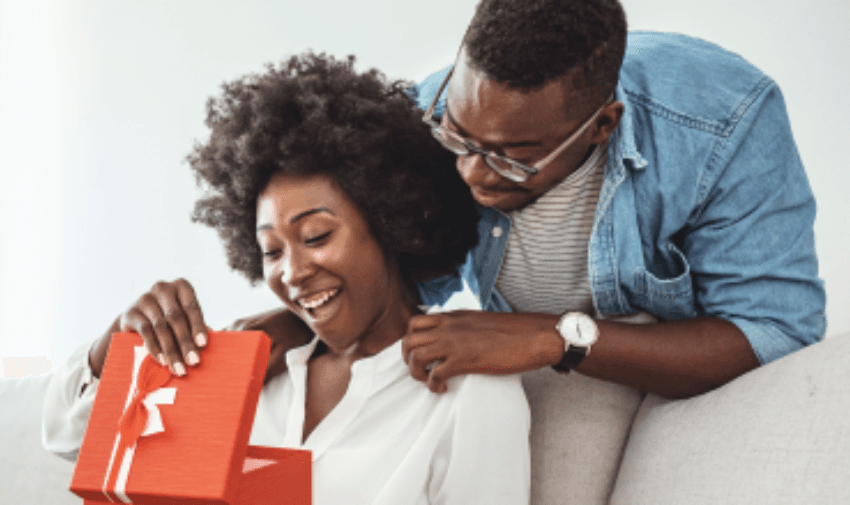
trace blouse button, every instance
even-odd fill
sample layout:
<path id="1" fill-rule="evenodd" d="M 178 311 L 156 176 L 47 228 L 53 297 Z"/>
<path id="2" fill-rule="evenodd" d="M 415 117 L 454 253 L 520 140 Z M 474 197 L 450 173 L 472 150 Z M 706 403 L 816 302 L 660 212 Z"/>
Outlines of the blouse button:
<path id="1" fill-rule="evenodd" d="M 497 226 L 492 229 L 492 236 L 496 238 L 500 238 L 503 234 L 503 230 L 501 227 Z"/>

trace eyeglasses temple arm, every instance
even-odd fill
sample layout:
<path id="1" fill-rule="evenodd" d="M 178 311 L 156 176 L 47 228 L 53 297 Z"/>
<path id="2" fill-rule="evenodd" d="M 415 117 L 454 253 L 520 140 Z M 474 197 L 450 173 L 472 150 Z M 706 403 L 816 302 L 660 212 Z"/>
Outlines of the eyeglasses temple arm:
<path id="1" fill-rule="evenodd" d="M 438 89 L 436 94 L 430 105 L 423 116 L 423 120 L 427 122 L 433 118 L 433 114 L 440 97 L 443 91 L 446 87 L 453 73 L 454 67 L 452 67 L 446 76 Z"/>
<path id="2" fill-rule="evenodd" d="M 574 140 L 584 132 L 593 122 L 599 115 L 605 107 L 613 101 L 614 96 L 612 95 L 606 103 L 601 107 L 587 120 L 567 139 L 557 148 L 542 160 L 536 163 L 533 168 L 538 170 L 549 163 L 563 152 L 566 148 L 572 144 Z"/>

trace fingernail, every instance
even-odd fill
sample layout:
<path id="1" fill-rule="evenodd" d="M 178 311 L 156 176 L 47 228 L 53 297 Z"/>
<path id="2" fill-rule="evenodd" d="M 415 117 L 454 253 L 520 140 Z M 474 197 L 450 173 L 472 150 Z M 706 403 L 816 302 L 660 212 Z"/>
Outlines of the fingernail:
<path id="1" fill-rule="evenodd" d="M 198 353 L 194 351 L 190 351 L 187 355 L 187 361 L 188 365 L 193 366 L 198 364 L 199 362 L 199 357 Z"/>
<path id="2" fill-rule="evenodd" d="M 196 335 L 195 340 L 196 344 L 200 347 L 202 347 L 206 346 L 207 342 L 207 338 L 206 337 L 203 333 L 200 333 Z"/>
<path id="3" fill-rule="evenodd" d="M 183 376 L 186 374 L 186 370 L 183 364 L 179 362 L 178 362 L 173 365 L 174 371 L 174 373 L 178 376 Z"/>
<path id="4" fill-rule="evenodd" d="M 157 355 L 157 360 L 160 364 L 160 365 L 164 367 L 167 366 L 165 360 L 164 355 L 161 353 Z"/>

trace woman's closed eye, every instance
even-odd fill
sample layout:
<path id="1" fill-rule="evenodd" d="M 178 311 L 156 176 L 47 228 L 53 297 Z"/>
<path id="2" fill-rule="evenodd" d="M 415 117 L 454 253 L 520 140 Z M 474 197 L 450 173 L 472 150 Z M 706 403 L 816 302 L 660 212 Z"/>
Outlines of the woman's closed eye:
<path id="1" fill-rule="evenodd" d="M 307 236 L 304 240 L 304 243 L 308 246 L 318 246 L 323 245 L 326 240 L 333 234 L 333 230 L 329 230 L 329 231 Z M 282 253 L 282 248 L 278 247 L 271 247 L 267 249 L 261 247 L 261 252 L 264 260 L 276 260 Z"/>
<path id="2" fill-rule="evenodd" d="M 269 259 L 273 259 L 280 255 L 281 251 L 280 249 L 273 249 L 266 251 L 262 251 L 262 256 L 265 258 Z"/>
<path id="3" fill-rule="evenodd" d="M 320 245 L 332 234 L 332 230 L 320 234 L 311 236 L 305 239 L 305 244 L 313 246 Z"/>

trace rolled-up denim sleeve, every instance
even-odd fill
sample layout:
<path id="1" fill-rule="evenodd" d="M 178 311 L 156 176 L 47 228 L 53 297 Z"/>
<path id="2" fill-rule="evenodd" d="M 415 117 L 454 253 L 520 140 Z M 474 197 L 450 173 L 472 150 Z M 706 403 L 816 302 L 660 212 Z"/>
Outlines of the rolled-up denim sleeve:
<path id="1" fill-rule="evenodd" d="M 727 319 L 739 327 L 748 339 L 761 363 L 768 363 L 823 338 L 826 326 L 824 285 L 819 278 L 813 227 L 816 209 L 815 200 L 793 138 L 783 98 L 777 86 L 769 80 L 738 106 L 730 121 L 729 133 L 716 143 L 708 169 L 700 182 L 702 200 L 690 224 L 683 250 L 691 265 L 694 278 L 696 302 L 703 313 Z"/>

